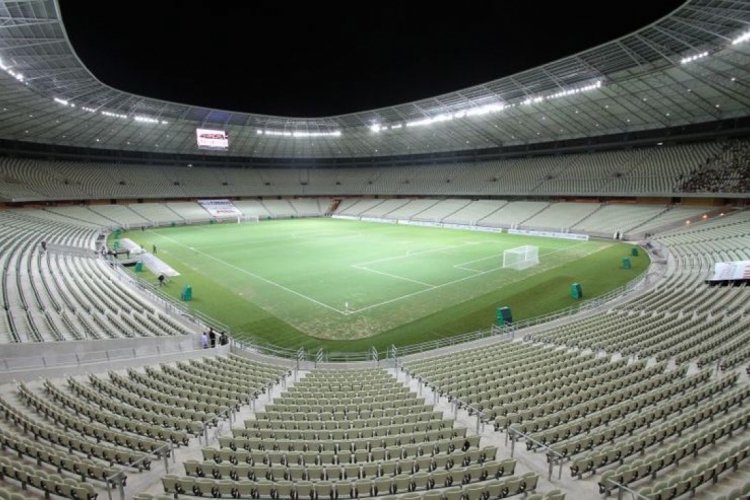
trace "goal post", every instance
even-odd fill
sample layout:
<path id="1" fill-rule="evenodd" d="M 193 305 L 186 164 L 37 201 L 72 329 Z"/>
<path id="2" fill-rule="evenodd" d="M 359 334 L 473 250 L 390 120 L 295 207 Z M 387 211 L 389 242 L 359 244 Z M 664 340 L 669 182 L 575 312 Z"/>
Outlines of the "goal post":
<path id="1" fill-rule="evenodd" d="M 518 270 L 521 270 L 529 268 L 539 264 L 538 247 L 531 245 L 524 245 L 524 246 L 508 249 L 503 252 L 503 268 L 510 268 Z"/>
<path id="2" fill-rule="evenodd" d="M 250 215 L 244 214 L 242 215 L 237 216 L 237 222 L 238 224 L 245 223 L 258 223 L 260 218 L 256 215 Z"/>

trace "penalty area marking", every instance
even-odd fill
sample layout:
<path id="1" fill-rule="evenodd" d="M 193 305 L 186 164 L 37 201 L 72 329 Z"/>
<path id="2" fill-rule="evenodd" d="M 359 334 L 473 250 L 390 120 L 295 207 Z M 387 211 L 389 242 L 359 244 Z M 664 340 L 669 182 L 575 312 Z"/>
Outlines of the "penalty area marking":
<path id="1" fill-rule="evenodd" d="M 413 283 L 432 288 L 435 288 L 437 285 L 427 283 L 416 280 L 393 274 L 381 271 L 374 270 L 364 266 L 352 265 L 354 269 L 362 270 L 374 273 L 401 280 Z"/>
<path id="2" fill-rule="evenodd" d="M 464 244 L 436 248 L 410 253 L 412 250 L 408 250 L 406 254 L 363 262 L 351 264 L 352 267 L 362 267 L 377 263 L 393 261 L 420 255 L 458 248 L 460 248 L 468 246 L 481 244 L 481 242 L 465 242 Z"/>
<path id="3" fill-rule="evenodd" d="M 483 272 L 466 266 L 478 262 L 480 262 L 495 258 L 501 257 L 504 254 L 500 253 L 499 254 L 495 254 L 482 258 L 477 259 L 470 261 L 460 263 L 453 266 L 455 268 L 468 271 L 478 273 Z M 580 242 L 570 246 L 561 248 L 548 252 L 540 254 L 540 257 L 554 254 L 561 251 L 565 251 L 577 247 L 588 242 Z M 492 270 L 499 269 L 500 268 L 496 268 Z"/>
<path id="4" fill-rule="evenodd" d="M 369 305 L 349 312 L 348 314 L 357 314 L 364 311 L 372 309 L 404 299 L 457 283 L 472 279 L 477 277 L 504 269 L 503 267 L 496 268 L 484 271 L 474 271 L 476 274 L 471 275 L 425 289 L 414 292 L 392 299 L 375 304 Z M 560 252 L 569 250 L 588 242 L 582 242 L 541 255 L 549 255 Z M 544 272 L 551 270 L 564 264 L 564 262 L 558 265 L 548 269 L 545 269 Z M 527 276 L 530 277 L 540 273 L 532 273 Z M 597 252 L 602 250 L 607 247 L 601 247 Z"/>
<path id="5" fill-rule="evenodd" d="M 245 270 L 216 257 L 199 250 L 194 250 L 194 252 L 257 279 L 344 316 L 356 314 L 427 292 L 471 279 L 503 269 L 505 269 L 501 267 L 483 271 L 469 270 L 476 273 L 471 275 L 438 285 L 431 285 L 397 275 L 393 275 L 363 267 L 368 264 L 395 260 L 472 245 L 481 244 L 481 242 L 469 242 L 464 244 L 416 252 L 409 255 L 404 255 L 351 265 L 354 268 L 385 275 L 397 279 L 414 282 L 429 288 L 427 288 L 378 303 L 369 305 L 358 309 L 350 309 L 347 301 L 345 310 L 343 311 L 279 284 L 273 281 Z M 147 231 L 187 248 L 192 248 L 172 238 L 149 229 Z M 586 243 L 581 242 L 573 245 L 540 255 L 544 256 L 569 250 Z M 604 246 L 597 251 L 604 250 Z M 539 274 L 533 273 L 528 276 Z"/>

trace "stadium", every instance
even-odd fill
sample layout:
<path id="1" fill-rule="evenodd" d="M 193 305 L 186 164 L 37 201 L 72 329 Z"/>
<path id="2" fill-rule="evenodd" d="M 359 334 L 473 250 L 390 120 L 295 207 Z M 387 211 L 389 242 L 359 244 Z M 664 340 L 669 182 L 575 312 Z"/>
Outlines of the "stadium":
<path id="1" fill-rule="evenodd" d="M 691 0 L 627 34 L 493 80 L 401 104 L 308 117 L 234 111 L 127 92 L 98 79 L 73 46 L 59 0 L 0 0 L 0 297 L 0 499 L 150 499 L 207 498 L 306 500 L 382 498 L 388 500 L 598 499 L 750 499 L 750 229 L 750 1 Z"/>

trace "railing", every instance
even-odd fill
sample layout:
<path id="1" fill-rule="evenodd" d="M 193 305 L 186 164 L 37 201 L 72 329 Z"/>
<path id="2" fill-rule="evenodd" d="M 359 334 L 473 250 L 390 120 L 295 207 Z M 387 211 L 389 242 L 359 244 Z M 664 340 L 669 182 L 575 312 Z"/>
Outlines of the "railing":
<path id="1" fill-rule="evenodd" d="M 624 496 L 623 496 L 625 492 L 630 493 L 633 500 L 649 500 L 650 497 L 645 496 L 631 489 L 626 486 L 614 481 L 610 481 L 617 489 L 617 500 L 623 500 Z"/>
<path id="2" fill-rule="evenodd" d="M 217 414 L 216 413 L 217 424 L 218 426 L 218 419 L 226 417 L 229 423 L 230 428 L 233 420 L 235 409 L 231 404 L 227 409 Z M 204 439 L 205 446 L 209 446 L 209 437 L 208 432 L 209 426 L 209 422 L 205 422 L 203 426 L 201 432 Z M 254 404 L 253 409 L 254 411 Z"/>
<path id="3" fill-rule="evenodd" d="M 75 367 L 85 366 L 100 363 L 109 363 L 119 361 L 133 360 L 151 356 L 161 356 L 171 354 L 197 352 L 204 349 L 185 349 L 181 343 L 172 348 L 157 345 L 153 346 L 145 346 L 134 348 L 114 349 L 82 353 L 58 354 L 51 356 L 19 357 L 4 358 L 0 359 L 0 373 L 9 373 L 28 370 L 41 369 Z"/>
<path id="4" fill-rule="evenodd" d="M 325 352 L 324 357 L 324 362 L 345 363 L 372 361 L 378 361 L 377 359 L 373 359 L 372 355 L 374 348 L 369 351 L 359 352 Z"/>
<path id="5" fill-rule="evenodd" d="M 345 353 L 330 353 L 323 351 L 323 357 L 316 358 L 316 362 L 353 362 L 389 360 L 395 363 L 397 358 L 419 353 L 466 343 L 491 337 L 506 336 L 509 340 L 513 339 L 519 330 L 571 316 L 600 307 L 607 302 L 624 294 L 640 286 L 652 278 L 657 273 L 650 273 L 639 278 L 628 284 L 611 291 L 604 295 L 555 312 L 516 322 L 510 325 L 500 327 L 494 326 L 487 329 L 444 338 L 400 347 L 393 346 L 380 352 L 372 346 L 369 351 Z M 259 341 L 251 337 L 245 337 L 242 341 L 236 340 L 235 343 L 238 349 L 245 349 L 288 359 L 296 359 L 298 353 L 294 350 L 280 347 Z M 376 360 L 373 353 L 377 353 Z"/>
<path id="6" fill-rule="evenodd" d="M 117 472 L 106 478 L 107 484 L 112 486 L 107 488 L 108 499 L 112 500 L 112 488 L 115 487 L 118 492 L 119 500 L 125 500 L 124 486 L 125 480 L 125 473 L 136 466 L 140 471 L 140 464 L 150 456 L 144 455 L 143 457 L 125 467 L 121 467 Z M 166 475 L 169 471 L 168 459 L 170 455 L 174 464 L 175 460 L 173 445 L 170 443 L 166 443 L 155 450 L 151 453 L 163 459 Z"/>
<path id="7" fill-rule="evenodd" d="M 230 344 L 230 348 L 232 352 L 245 350 L 256 353 L 271 356 L 287 359 L 295 360 L 299 362 L 307 359 L 306 351 L 302 348 L 297 349 L 282 347 L 262 342 L 250 337 L 240 340 L 232 338 Z M 304 359 L 299 356 L 303 355 Z"/>
<path id="8" fill-rule="evenodd" d="M 481 425 L 489 420 L 488 419 L 485 413 L 461 398 L 454 397 L 451 401 L 452 412 L 454 419 L 457 417 L 459 406 L 466 408 L 469 415 L 476 415 L 476 426 L 475 430 L 477 434 L 479 434 Z M 418 375 L 417 380 L 419 388 L 418 393 L 421 397 L 422 393 L 423 383 L 425 387 L 429 386 L 433 393 L 433 405 L 436 405 L 440 397 L 438 393 L 439 385 L 424 377 Z M 410 375 L 407 371 L 406 377 L 407 385 L 410 381 Z"/>
<path id="9" fill-rule="evenodd" d="M 405 346 L 397 347 L 397 354 L 401 357 L 441 348 L 478 340 L 496 335 L 492 332 L 492 328 L 479 330 L 449 337 Z"/>
<path id="10" fill-rule="evenodd" d="M 661 275 L 657 272 L 649 272 L 624 285 L 595 298 L 585 300 L 561 310 L 527 319 L 502 327 L 493 326 L 489 328 L 468 333 L 396 348 L 394 346 L 379 352 L 374 346 L 364 352 L 323 352 L 322 356 L 316 356 L 315 363 L 327 362 L 342 363 L 373 361 L 380 363 L 381 359 L 391 360 L 395 364 L 397 358 L 500 335 L 506 335 L 513 340 L 516 331 L 599 308 L 606 303 L 648 283 L 653 277 Z M 194 309 L 190 309 L 152 284 L 121 269 L 120 274 L 126 277 L 138 286 L 176 308 L 197 323 L 231 333 L 229 326 Z M 299 361 L 298 350 L 279 346 L 261 341 L 251 336 L 244 335 L 242 340 L 233 340 L 232 349 L 246 350 L 272 356 Z"/>
<path id="11" fill-rule="evenodd" d="M 192 321 L 205 327 L 210 327 L 218 331 L 223 331 L 231 333 L 231 328 L 226 324 L 214 318 L 188 306 L 178 301 L 173 297 L 167 294 L 154 284 L 145 279 L 126 271 L 123 264 L 116 260 L 108 260 L 107 262 L 116 264 L 114 268 L 122 279 L 132 284 L 143 291 L 149 294 L 159 303 L 163 306 L 166 312 L 174 315 L 174 309 L 178 310 L 180 314 L 188 318 Z"/>
<path id="12" fill-rule="evenodd" d="M 536 445 L 540 448 L 547 451 L 548 455 L 548 461 L 549 465 L 548 470 L 548 480 L 552 481 L 553 470 L 556 465 L 559 466 L 558 479 L 561 479 L 564 459 L 563 455 L 544 444 L 532 438 L 528 435 L 516 429 L 509 427 L 506 436 L 506 446 L 508 438 L 511 440 L 511 457 L 514 457 L 515 444 L 519 437 L 523 437 L 527 441 Z"/>

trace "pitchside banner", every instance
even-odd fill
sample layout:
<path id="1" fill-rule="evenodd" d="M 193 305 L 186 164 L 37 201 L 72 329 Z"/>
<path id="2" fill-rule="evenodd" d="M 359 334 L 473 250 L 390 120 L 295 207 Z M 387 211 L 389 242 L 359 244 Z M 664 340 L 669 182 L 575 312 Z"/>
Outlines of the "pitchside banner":
<path id="1" fill-rule="evenodd" d="M 721 281 L 744 280 L 750 280 L 750 261 L 735 261 L 731 262 L 719 262 L 715 263 L 714 272 L 714 276 L 708 281 Z"/>
<path id="2" fill-rule="evenodd" d="M 589 235 L 584 234 L 568 233 L 535 230 L 517 229 L 509 229 L 508 232 L 510 234 L 545 237 L 574 240 L 587 241 L 589 240 Z"/>
<path id="3" fill-rule="evenodd" d="M 359 220 L 368 222 L 387 223 L 392 224 L 411 225 L 429 227 L 435 227 L 485 232 L 502 233 L 503 229 L 499 228 L 486 226 L 477 226 L 458 224 L 423 221 L 414 221 L 402 219 L 389 219 L 363 216 L 363 217 L 344 215 L 334 215 L 331 217 L 335 219 L 354 220 Z"/>
<path id="4" fill-rule="evenodd" d="M 198 203 L 214 217 L 230 217 L 235 218 L 244 214 L 236 207 L 233 204 L 230 200 L 224 199 L 216 199 L 214 200 L 198 200 Z"/>

